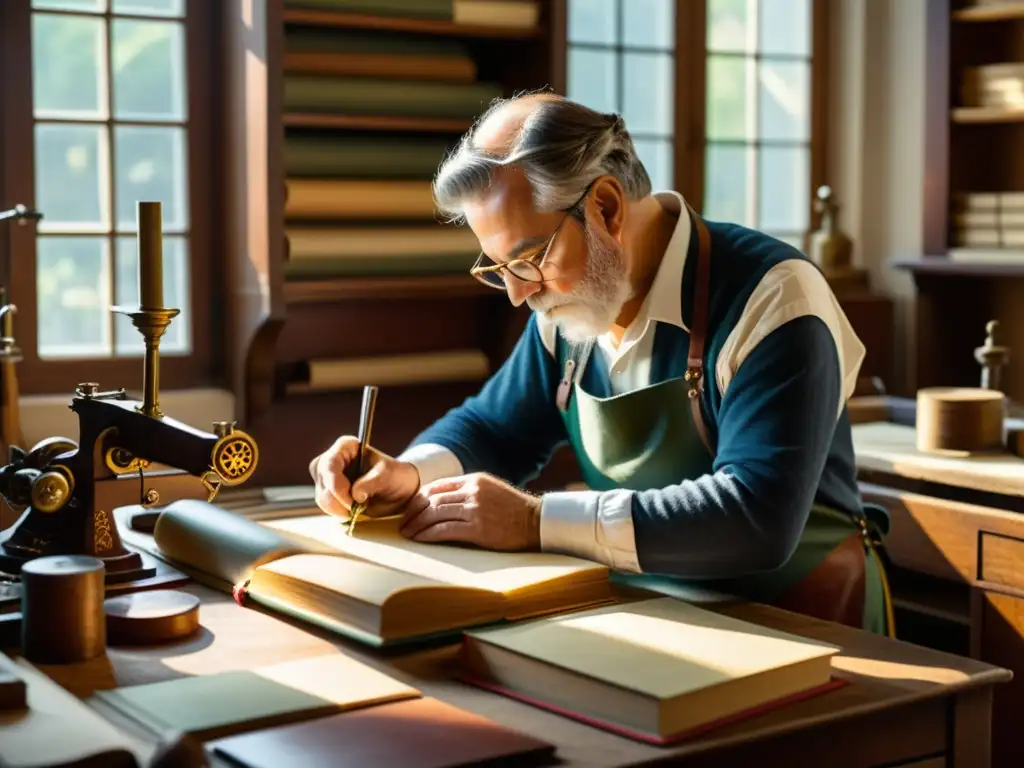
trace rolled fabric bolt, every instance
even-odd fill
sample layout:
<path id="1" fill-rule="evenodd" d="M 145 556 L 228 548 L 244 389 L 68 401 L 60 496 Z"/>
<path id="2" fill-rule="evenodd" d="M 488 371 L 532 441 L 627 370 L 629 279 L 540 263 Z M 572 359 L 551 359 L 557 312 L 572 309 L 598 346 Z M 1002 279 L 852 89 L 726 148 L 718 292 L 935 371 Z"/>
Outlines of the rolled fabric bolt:
<path id="1" fill-rule="evenodd" d="M 47 664 L 67 664 L 87 661 L 103 654 L 106 648 L 106 625 L 104 608 L 105 586 L 105 568 L 102 560 L 87 556 L 58 555 L 32 559 L 22 567 L 22 600 L 21 653 L 29 661 Z"/>

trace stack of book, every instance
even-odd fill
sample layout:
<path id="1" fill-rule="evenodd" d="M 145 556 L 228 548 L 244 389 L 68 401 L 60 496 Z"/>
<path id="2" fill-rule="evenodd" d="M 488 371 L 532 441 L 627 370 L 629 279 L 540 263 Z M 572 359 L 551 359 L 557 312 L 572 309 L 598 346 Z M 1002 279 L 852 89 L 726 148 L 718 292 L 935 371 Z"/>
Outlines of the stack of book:
<path id="1" fill-rule="evenodd" d="M 982 107 L 1008 109 L 1024 109 L 1024 63 L 1011 62 L 966 68 L 962 76 L 961 87 L 961 94 L 963 105 L 969 107 Z"/>
<path id="2" fill-rule="evenodd" d="M 954 196 L 951 209 L 951 234 L 953 247 L 950 251 L 950 257 L 965 260 L 993 260 L 1024 261 L 1024 192 L 964 192 Z"/>
<path id="3" fill-rule="evenodd" d="M 638 741 L 668 744 L 845 685 L 831 670 L 838 647 L 743 621 L 681 599 L 641 589 L 616 589 L 607 566 L 563 555 L 534 552 L 496 552 L 465 546 L 417 543 L 400 534 L 398 518 L 365 519 L 350 534 L 344 522 L 314 509 L 286 509 L 278 519 L 249 520 L 241 509 L 228 511 L 202 501 L 173 502 L 163 510 L 151 537 L 122 524 L 126 542 L 162 558 L 205 583 L 233 593 L 239 603 L 283 614 L 375 648 L 426 642 L 459 642 L 459 677 L 466 682 Z M 373 728 L 376 708 L 417 699 L 421 692 L 340 656 L 222 675 L 219 679 L 179 681 L 110 692 L 103 698 L 158 730 L 182 732 L 211 740 L 301 719 L 373 707 L 361 721 Z M 262 736 L 230 745 L 255 756 L 280 752 L 281 744 L 315 736 L 310 725 L 264 731 Z M 362 732 L 350 714 L 337 714 L 338 723 L 324 723 L 318 740 L 334 729 Z M 394 743 L 412 738 L 398 716 L 388 729 Z M 361 748 L 384 749 L 380 734 L 365 733 Z M 446 721 L 446 714 L 424 708 L 424 717 Z M 543 746 L 519 741 L 528 751 Z M 132 509 L 114 512 L 121 521 Z"/>
<path id="4" fill-rule="evenodd" d="M 503 92 L 501 85 L 481 77 L 470 48 L 457 34 L 433 34 L 432 23 L 530 28 L 537 24 L 538 3 L 513 0 L 286 0 L 284 83 L 287 261 L 284 272 L 287 280 L 327 279 L 351 276 L 406 276 L 466 272 L 479 252 L 478 241 L 468 228 L 446 225 L 434 212 L 431 178 L 461 133 Z"/>

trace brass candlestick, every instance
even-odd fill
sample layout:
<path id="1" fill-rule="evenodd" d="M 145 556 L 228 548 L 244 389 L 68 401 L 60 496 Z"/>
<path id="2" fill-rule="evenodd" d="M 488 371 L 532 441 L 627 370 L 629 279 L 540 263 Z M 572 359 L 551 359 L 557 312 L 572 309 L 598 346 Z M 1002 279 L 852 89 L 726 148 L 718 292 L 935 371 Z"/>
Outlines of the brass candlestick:
<path id="1" fill-rule="evenodd" d="M 143 376 L 143 401 L 139 409 L 143 414 L 156 418 L 163 416 L 159 403 L 159 348 L 160 340 L 173 319 L 180 313 L 179 309 L 163 307 L 162 218 L 161 202 L 139 202 L 137 206 L 139 281 L 139 304 L 138 308 L 114 307 L 113 311 L 127 316 L 142 335 L 145 343 L 145 354 Z"/>

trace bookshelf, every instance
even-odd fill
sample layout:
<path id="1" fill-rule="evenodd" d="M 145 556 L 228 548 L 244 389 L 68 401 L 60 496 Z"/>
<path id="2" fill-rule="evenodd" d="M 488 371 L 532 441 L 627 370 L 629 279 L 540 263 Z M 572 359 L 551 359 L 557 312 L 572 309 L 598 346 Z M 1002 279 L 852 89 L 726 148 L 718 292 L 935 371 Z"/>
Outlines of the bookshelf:
<path id="1" fill-rule="evenodd" d="M 896 267 L 911 272 L 916 286 L 916 386 L 955 385 L 978 386 L 981 372 L 972 352 L 984 342 L 986 323 L 994 318 L 1000 322 L 1001 343 L 1011 348 L 1010 362 L 1004 373 L 1005 390 L 1014 403 L 1024 403 L 1024 2 L 978 2 L 970 0 L 929 0 L 927 37 L 926 132 L 924 139 L 927 171 L 924 194 L 924 253 L 921 258 L 897 262 Z"/>
<path id="2" fill-rule="evenodd" d="M 539 0 L 539 21 L 532 27 L 465 24 L 437 16 L 443 0 L 424 2 L 422 15 L 350 12 L 358 3 L 286 0 L 231 0 L 225 4 L 223 145 L 228 172 L 224 180 L 226 265 L 227 366 L 238 403 L 238 419 L 261 443 L 258 484 L 307 483 L 309 461 L 341 434 L 357 428 L 361 390 L 310 388 L 297 378 L 310 361 L 476 349 L 484 352 L 493 371 L 508 355 L 527 319 L 526 310 L 513 310 L 502 293 L 484 288 L 467 274 L 476 254 L 475 240 L 436 220 L 426 200 L 429 182 L 443 156 L 494 96 L 547 86 L 564 93 L 566 0 Z M 479 387 L 479 382 L 456 381 L 381 387 L 373 442 L 384 451 L 399 452 L 415 434 Z M 317 184 L 313 193 L 295 194 L 305 181 Z"/>

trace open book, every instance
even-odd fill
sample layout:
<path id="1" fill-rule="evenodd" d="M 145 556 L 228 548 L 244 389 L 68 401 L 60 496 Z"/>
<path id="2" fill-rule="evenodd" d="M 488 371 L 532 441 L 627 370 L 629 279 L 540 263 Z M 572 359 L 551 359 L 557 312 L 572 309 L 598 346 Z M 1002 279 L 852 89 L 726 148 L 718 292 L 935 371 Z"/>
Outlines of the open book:
<path id="1" fill-rule="evenodd" d="M 831 681 L 831 659 L 839 648 L 705 610 L 673 598 L 663 597 L 499 627 L 466 631 L 461 655 L 465 681 L 641 741 L 663 744 L 700 733 L 767 709 L 840 686 L 842 681 Z"/>
<path id="2" fill-rule="evenodd" d="M 158 519 L 152 537 L 121 525 L 124 541 L 158 556 L 209 586 L 234 593 L 239 601 L 252 600 L 269 608 L 375 646 L 425 639 L 475 626 L 579 608 L 611 601 L 613 595 L 608 567 L 572 557 L 551 554 L 494 552 L 469 547 L 411 542 L 398 532 L 399 519 L 365 519 L 350 537 L 344 522 L 323 513 L 256 522 L 198 500 L 181 500 L 166 507 Z M 119 522 L 135 508 L 118 509 Z"/>

